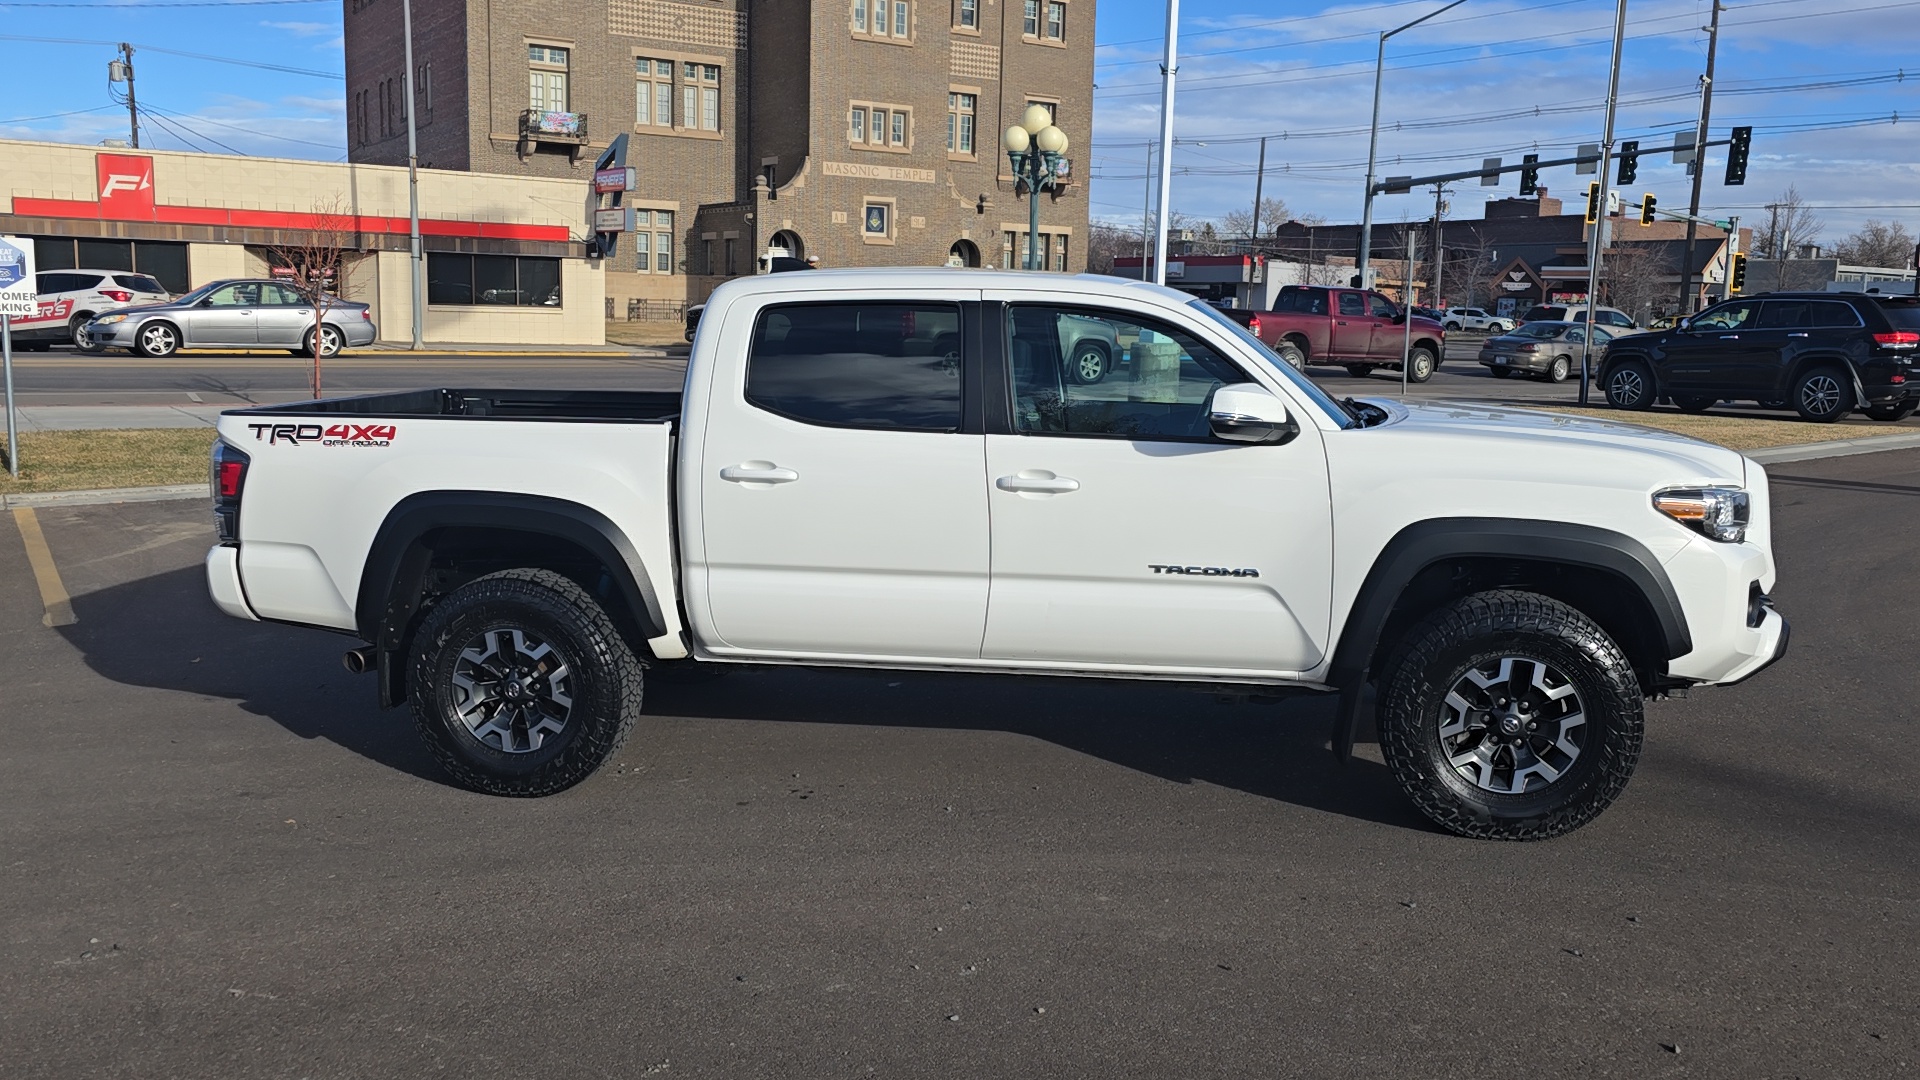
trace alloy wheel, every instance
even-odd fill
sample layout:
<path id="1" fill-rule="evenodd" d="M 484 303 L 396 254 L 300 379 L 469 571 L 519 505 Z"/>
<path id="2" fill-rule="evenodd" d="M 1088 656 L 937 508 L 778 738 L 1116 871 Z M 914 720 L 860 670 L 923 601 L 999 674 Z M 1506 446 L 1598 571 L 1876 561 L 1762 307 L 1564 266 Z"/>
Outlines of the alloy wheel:
<path id="1" fill-rule="evenodd" d="M 177 348 L 177 338 L 172 328 L 164 324 L 155 324 L 143 328 L 139 335 L 139 341 L 144 351 L 152 356 L 168 356 Z"/>
<path id="2" fill-rule="evenodd" d="M 451 676 L 455 689 L 454 716 L 476 740 L 495 750 L 515 754 L 538 752 L 548 739 L 563 732 L 573 709 L 569 662 L 551 645 L 518 628 L 493 628 L 478 634 L 460 653 Z"/>
<path id="3" fill-rule="evenodd" d="M 1800 390 L 1802 407 L 1809 413 L 1823 415 L 1833 412 L 1839 407 L 1844 390 L 1837 379 L 1824 373 L 1817 373 L 1803 382 Z"/>
<path id="4" fill-rule="evenodd" d="M 1611 399 L 1622 405 L 1633 405 L 1641 401 L 1646 393 L 1645 383 L 1638 371 L 1631 368 L 1624 368 L 1612 374 L 1608 381 L 1608 394 Z"/>
<path id="5" fill-rule="evenodd" d="M 1554 783 L 1571 768 L 1583 750 L 1586 723 L 1579 693 L 1571 680 L 1544 661 L 1522 656 L 1507 656 L 1470 666 L 1456 681 L 1444 700 L 1445 713 L 1437 734 L 1448 762 L 1461 778 L 1483 790 L 1500 794 L 1522 794 Z"/>

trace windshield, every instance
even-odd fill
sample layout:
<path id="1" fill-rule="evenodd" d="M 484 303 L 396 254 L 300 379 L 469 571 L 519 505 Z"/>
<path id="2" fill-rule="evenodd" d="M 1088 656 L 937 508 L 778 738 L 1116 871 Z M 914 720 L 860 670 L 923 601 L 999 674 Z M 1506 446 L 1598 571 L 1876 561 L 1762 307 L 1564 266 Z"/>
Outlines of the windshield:
<path id="1" fill-rule="evenodd" d="M 184 304 L 194 304 L 224 282 L 213 282 L 193 290 L 177 298 L 175 303 Z"/>
<path id="2" fill-rule="evenodd" d="M 1234 320 L 1202 301 L 1194 300 L 1188 306 L 1204 313 L 1208 319 L 1227 331 L 1262 359 L 1268 368 L 1302 393 L 1342 428 L 1353 427 L 1355 423 L 1349 412 L 1316 384 L 1285 363 L 1275 362 L 1274 354 L 1263 342 Z"/>
<path id="3" fill-rule="evenodd" d="M 1560 336 L 1568 327 L 1563 323 L 1529 323 L 1519 328 L 1509 336 L 1527 338 L 1552 339 Z"/>

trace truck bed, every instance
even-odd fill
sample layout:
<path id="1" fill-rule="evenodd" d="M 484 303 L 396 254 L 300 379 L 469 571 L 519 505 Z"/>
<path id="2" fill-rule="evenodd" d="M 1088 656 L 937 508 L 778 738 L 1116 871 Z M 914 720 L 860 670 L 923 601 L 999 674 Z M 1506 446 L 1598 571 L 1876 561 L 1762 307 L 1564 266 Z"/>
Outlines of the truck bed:
<path id="1" fill-rule="evenodd" d="M 289 416 L 348 415 L 364 417 L 458 419 L 496 418 L 555 421 L 665 422 L 679 418 L 683 395 L 677 391 L 637 391 L 439 388 L 294 402 L 235 411 Z"/>

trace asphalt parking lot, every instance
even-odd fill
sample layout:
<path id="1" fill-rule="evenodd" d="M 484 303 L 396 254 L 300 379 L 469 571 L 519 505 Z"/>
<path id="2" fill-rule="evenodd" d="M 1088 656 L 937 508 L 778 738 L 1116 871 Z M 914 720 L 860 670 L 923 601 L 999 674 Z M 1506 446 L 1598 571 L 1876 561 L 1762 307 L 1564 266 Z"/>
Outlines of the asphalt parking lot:
<path id="1" fill-rule="evenodd" d="M 341 670 L 345 637 L 221 618 L 205 597 L 199 565 L 211 532 L 199 501 L 42 509 L 0 523 L 0 681 L 9 731 L 0 799 L 0 1075 L 13 1076 L 921 1076 L 1547 1076 L 1880 1077 L 1913 1073 L 1920 997 L 1920 758 L 1916 758 L 1912 538 L 1920 522 L 1920 450 L 1775 466 L 1779 606 L 1795 625 L 1791 655 L 1748 683 L 1653 706 L 1641 770 L 1616 807 L 1578 834 L 1537 845 L 1460 841 L 1426 825 L 1396 791 L 1371 745 L 1343 772 L 1325 751 L 1326 700 L 1247 701 L 1158 686 L 879 673 L 699 672 L 652 679 L 647 719 L 615 766 L 558 798 L 494 800 L 449 787 L 398 714 L 377 711 L 371 681 Z"/>

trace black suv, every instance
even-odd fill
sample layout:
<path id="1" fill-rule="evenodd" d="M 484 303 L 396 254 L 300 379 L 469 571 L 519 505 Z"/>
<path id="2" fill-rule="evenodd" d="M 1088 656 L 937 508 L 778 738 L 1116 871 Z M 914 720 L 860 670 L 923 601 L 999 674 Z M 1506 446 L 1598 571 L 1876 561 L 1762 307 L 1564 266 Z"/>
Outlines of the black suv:
<path id="1" fill-rule="evenodd" d="M 1682 411 L 1699 412 L 1724 399 L 1752 400 L 1767 408 L 1793 407 L 1807 421 L 1832 422 L 1860 408 L 1877 420 L 1902 420 L 1920 407 L 1920 297 L 1821 292 L 1766 294 L 1729 300 L 1703 310 L 1672 329 L 1615 338 L 1599 375 L 1610 405 L 1621 409 L 1647 409 L 1660 397 L 1670 398 Z"/>

